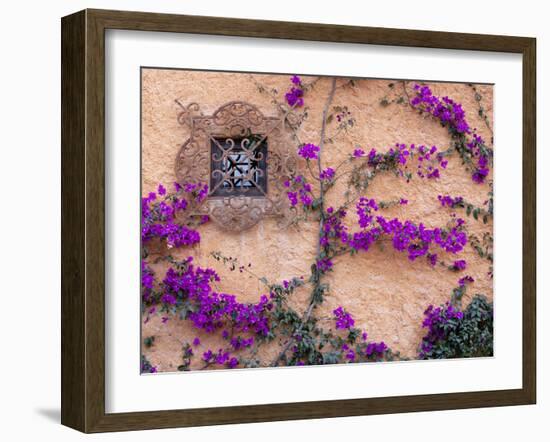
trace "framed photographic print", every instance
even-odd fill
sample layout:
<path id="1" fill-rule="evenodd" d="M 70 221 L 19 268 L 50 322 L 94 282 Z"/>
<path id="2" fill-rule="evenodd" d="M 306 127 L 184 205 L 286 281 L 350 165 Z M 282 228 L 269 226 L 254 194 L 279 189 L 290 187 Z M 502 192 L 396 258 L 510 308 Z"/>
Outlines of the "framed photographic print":
<path id="1" fill-rule="evenodd" d="M 96 432 L 529 404 L 536 401 L 535 244 L 535 40 L 530 38 L 94 10 L 85 10 L 62 19 L 62 424 L 87 432 Z"/>

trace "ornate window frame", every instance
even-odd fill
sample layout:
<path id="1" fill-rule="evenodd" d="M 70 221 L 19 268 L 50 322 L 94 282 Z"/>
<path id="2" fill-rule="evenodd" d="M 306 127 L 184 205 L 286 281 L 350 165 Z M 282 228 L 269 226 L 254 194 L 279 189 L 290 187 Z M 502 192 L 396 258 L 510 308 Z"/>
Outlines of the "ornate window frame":
<path id="1" fill-rule="evenodd" d="M 179 123 L 189 128 L 190 136 L 182 145 L 175 159 L 175 170 L 177 181 L 181 184 L 208 184 L 208 195 L 196 210 L 198 215 L 208 215 L 213 222 L 225 230 L 237 232 L 251 228 L 264 218 L 275 217 L 284 222 L 294 217 L 295 209 L 289 205 L 284 182 L 295 174 L 297 166 L 297 155 L 289 149 L 290 143 L 288 129 L 290 111 L 281 117 L 265 116 L 255 105 L 242 101 L 232 101 L 220 106 L 212 115 L 203 115 L 198 103 L 183 104 L 176 100 L 181 109 L 177 118 Z M 217 190 L 221 183 L 229 181 L 227 173 L 215 166 L 225 160 L 236 148 L 243 152 L 248 159 L 260 159 L 265 162 L 267 178 L 264 189 L 260 186 L 256 186 L 257 192 L 252 192 L 248 195 L 242 191 L 229 192 L 221 196 Z M 256 156 L 255 148 L 263 143 L 267 144 L 267 154 Z M 217 183 L 214 188 L 209 185 L 213 182 Z"/>

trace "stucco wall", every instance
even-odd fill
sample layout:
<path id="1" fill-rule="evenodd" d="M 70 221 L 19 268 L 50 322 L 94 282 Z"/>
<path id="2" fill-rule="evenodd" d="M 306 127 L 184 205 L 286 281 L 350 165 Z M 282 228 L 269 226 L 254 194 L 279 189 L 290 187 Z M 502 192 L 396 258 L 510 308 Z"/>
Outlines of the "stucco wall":
<path id="1" fill-rule="evenodd" d="M 431 267 L 423 260 L 409 261 L 405 254 L 396 252 L 390 247 L 374 247 L 367 253 L 338 258 L 334 270 L 327 277 L 331 290 L 316 316 L 328 318 L 335 307 L 342 305 L 354 316 L 357 326 L 367 330 L 371 340 L 384 340 L 392 349 L 413 358 L 424 333 L 421 326 L 424 311 L 427 305 L 445 303 L 460 276 L 469 274 L 476 280 L 468 289 L 463 303 L 468 303 L 474 293 L 482 293 L 492 299 L 492 279 L 487 275 L 490 263 L 481 257 L 468 245 L 459 256 L 468 262 L 468 271 L 457 274 L 441 266 Z M 182 144 L 189 136 L 188 128 L 177 123 L 178 107 L 173 100 L 178 99 L 183 103 L 198 102 L 205 113 L 211 113 L 228 101 L 243 100 L 255 105 L 266 115 L 278 115 L 269 97 L 261 93 L 248 74 L 239 74 L 174 70 L 146 69 L 142 71 L 142 194 L 154 191 L 159 183 L 170 184 L 175 180 L 174 160 Z M 220 251 L 227 256 L 238 257 L 243 264 L 251 263 L 253 272 L 274 282 L 302 275 L 307 277 L 315 255 L 318 224 L 314 221 L 281 230 L 273 219 L 266 219 L 247 231 L 238 234 L 226 233 L 211 222 L 201 227 L 201 244 L 196 247 L 175 252 L 179 256 L 193 255 L 198 265 L 216 268 L 222 279 L 217 290 L 238 295 L 239 300 L 256 302 L 265 289 L 257 279 L 245 273 L 231 272 L 209 255 L 213 251 Z M 359 80 L 355 88 L 338 88 L 332 104 L 348 107 L 356 121 L 354 128 L 324 148 L 323 167 L 338 165 L 357 145 L 367 151 L 371 149 L 386 150 L 397 142 L 433 145 L 446 149 L 451 141 L 447 130 L 432 120 L 424 118 L 406 106 L 395 104 L 383 107 L 379 101 L 388 94 L 390 80 Z M 474 184 L 455 153 L 438 181 L 414 179 L 408 184 L 392 175 L 377 176 L 367 195 L 378 200 L 407 199 L 410 204 L 385 209 L 383 215 L 424 222 L 428 227 L 443 226 L 449 220 L 450 210 L 441 208 L 437 194 L 460 195 L 477 206 L 483 206 L 489 190 L 488 184 Z M 198 335 L 186 321 L 172 320 L 163 325 L 159 316 L 153 316 L 143 327 L 143 337 L 155 335 L 155 345 L 143 352 L 159 371 L 173 371 L 181 363 L 181 344 Z M 479 105 L 470 86 L 463 84 L 429 83 L 435 94 L 448 96 L 463 104 L 469 122 L 487 140 L 491 140 L 491 132 L 478 114 Z M 330 80 L 323 77 L 306 97 L 309 116 L 300 129 L 300 138 L 305 142 L 319 143 L 322 111 L 329 91 Z M 289 86 L 289 76 L 255 75 L 256 80 L 269 89 L 276 89 L 281 97 Z M 492 86 L 478 85 L 482 104 L 492 125 Z M 491 223 L 484 225 L 463 214 L 469 231 L 479 236 L 486 231 L 492 231 Z M 306 287 L 293 294 L 293 303 L 301 312 L 305 309 L 309 293 Z M 346 182 L 342 181 L 330 192 L 329 203 L 335 206 L 342 200 Z M 201 335 L 202 349 L 222 347 L 221 339 Z M 264 355 L 276 355 L 278 342 L 261 350 Z M 449 258 L 440 253 L 440 258 L 450 262 Z"/>

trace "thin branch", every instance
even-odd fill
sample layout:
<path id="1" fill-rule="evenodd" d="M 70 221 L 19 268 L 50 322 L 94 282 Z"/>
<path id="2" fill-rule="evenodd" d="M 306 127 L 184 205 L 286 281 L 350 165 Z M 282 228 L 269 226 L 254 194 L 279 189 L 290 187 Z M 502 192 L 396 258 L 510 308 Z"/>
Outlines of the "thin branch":
<path id="1" fill-rule="evenodd" d="M 277 366 L 279 362 L 286 354 L 286 353 L 294 342 L 294 335 L 302 329 L 304 324 L 307 323 L 313 311 L 315 304 L 315 295 L 319 286 L 319 278 L 315 283 L 311 295 L 308 307 L 301 320 L 299 325 L 291 336 L 283 349 L 273 361 L 270 366 Z M 330 93 L 325 104 L 322 116 L 322 122 L 319 147 L 318 160 L 317 158 L 319 174 L 322 172 L 322 164 L 321 164 L 323 148 L 325 143 L 327 117 L 328 111 L 333 99 L 336 88 L 336 78 L 332 78 Z M 323 231 L 325 219 L 324 208 L 324 193 L 325 189 L 323 181 L 320 184 L 320 202 L 319 209 L 320 213 L 319 228 L 319 238 L 317 248 L 316 259 L 320 253 L 320 241 Z"/>

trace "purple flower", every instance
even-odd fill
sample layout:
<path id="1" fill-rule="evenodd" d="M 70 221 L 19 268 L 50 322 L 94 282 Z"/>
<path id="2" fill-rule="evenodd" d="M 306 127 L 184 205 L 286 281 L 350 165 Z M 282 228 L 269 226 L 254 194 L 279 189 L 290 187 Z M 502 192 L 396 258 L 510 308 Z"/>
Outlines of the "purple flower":
<path id="1" fill-rule="evenodd" d="M 375 200 L 364 197 L 361 197 L 356 205 L 356 212 L 358 216 L 359 220 L 359 226 L 362 228 L 366 228 L 372 223 L 373 219 L 372 211 L 378 211 L 379 208 Z"/>
<path id="2" fill-rule="evenodd" d="M 333 267 L 333 263 L 330 259 L 326 258 L 324 258 L 317 261 L 317 267 L 322 273 L 326 272 L 332 268 Z"/>
<path id="3" fill-rule="evenodd" d="M 448 97 L 438 97 L 433 94 L 429 87 L 425 86 L 421 86 L 417 84 L 414 88 L 416 92 L 416 96 L 410 102 L 412 106 L 423 112 L 430 114 L 441 122 L 444 126 L 448 126 L 452 133 L 465 136 L 470 134 L 472 139 L 466 144 L 474 156 L 479 156 L 478 165 L 476 170 L 472 175 L 472 180 L 477 183 L 483 183 L 490 171 L 486 168 L 488 161 L 485 151 L 481 149 L 485 143 L 482 137 L 475 133 L 476 129 L 472 131 L 468 123 L 465 118 L 465 113 L 463 107 Z M 441 161 L 440 164 L 444 170 L 447 166 L 447 161 Z"/>
<path id="4" fill-rule="evenodd" d="M 291 82 L 296 85 L 300 85 L 301 84 L 301 80 L 299 76 L 295 75 L 294 74 L 291 78 Z"/>
<path id="5" fill-rule="evenodd" d="M 443 207 L 447 206 L 451 208 L 453 208 L 457 206 L 460 206 L 463 202 L 463 197 L 459 196 L 454 198 L 448 195 L 442 196 L 443 195 L 438 195 L 438 199 Z"/>
<path id="6" fill-rule="evenodd" d="M 193 245 L 200 242 L 200 234 L 195 230 L 188 227 L 177 220 L 177 215 L 187 209 L 188 204 L 187 200 L 177 197 L 165 199 L 156 203 L 156 193 L 150 193 L 148 197 L 142 199 L 142 228 L 141 233 L 142 243 L 145 244 L 153 238 L 158 238 L 165 241 L 169 248 Z M 159 195 L 166 194 L 166 189 L 160 184 L 158 188 Z M 144 297 L 148 297 L 148 293 L 144 293 Z"/>
<path id="7" fill-rule="evenodd" d="M 482 169 L 478 169 L 473 173 L 472 177 L 473 181 L 479 184 L 484 183 L 485 179 L 489 173 L 489 170 L 486 168 L 480 168 Z"/>
<path id="8" fill-rule="evenodd" d="M 408 204 L 408 200 L 401 198 L 399 202 L 400 205 L 404 205 Z"/>
<path id="9" fill-rule="evenodd" d="M 161 300 L 163 303 L 171 305 L 175 305 L 176 303 L 176 299 L 173 295 L 169 293 L 166 293 L 162 295 Z"/>
<path id="10" fill-rule="evenodd" d="M 319 152 L 319 147 L 311 143 L 309 143 L 304 145 L 299 148 L 298 153 L 301 156 L 306 159 L 317 159 L 317 152 Z"/>
<path id="11" fill-rule="evenodd" d="M 372 148 L 369 153 L 368 156 L 368 164 L 371 166 L 375 166 L 377 165 L 379 161 L 378 159 L 378 155 L 375 149 L 373 148 Z"/>
<path id="12" fill-rule="evenodd" d="M 234 357 L 232 357 L 229 361 L 227 365 L 228 365 L 228 367 L 232 369 L 236 367 L 239 363 L 238 359 Z"/>
<path id="13" fill-rule="evenodd" d="M 437 308 L 430 304 L 424 312 L 424 319 L 422 325 L 422 327 L 429 329 L 427 333 L 423 338 L 419 353 L 419 356 L 424 360 L 432 350 L 435 344 L 439 341 L 443 341 L 447 339 L 449 334 L 449 330 L 448 325 L 450 321 L 462 320 L 464 316 L 463 312 L 460 311 L 454 306 L 450 302 L 446 302 L 445 304 Z"/>
<path id="14" fill-rule="evenodd" d="M 199 346 L 201 342 L 199 337 L 195 337 L 193 341 L 193 346 Z"/>
<path id="15" fill-rule="evenodd" d="M 203 353 L 202 359 L 206 362 L 211 362 L 214 356 L 212 351 L 211 350 L 207 350 L 207 351 Z"/>
<path id="16" fill-rule="evenodd" d="M 433 169 L 429 174 L 428 172 L 427 178 L 430 179 L 436 179 L 440 178 L 440 174 L 439 169 Z"/>
<path id="17" fill-rule="evenodd" d="M 346 354 L 345 357 L 350 361 L 354 361 L 355 359 L 355 352 L 353 350 L 349 350 Z"/>
<path id="18" fill-rule="evenodd" d="M 372 342 L 367 345 L 366 350 L 366 356 L 369 357 L 374 355 L 380 357 L 384 354 L 383 353 L 387 350 L 387 348 L 386 344 L 382 341 L 380 343 L 376 343 Z"/>
<path id="19" fill-rule="evenodd" d="M 357 158 L 362 157 L 365 155 L 365 151 L 359 148 L 356 148 L 353 153 L 353 157 Z"/>
<path id="20" fill-rule="evenodd" d="M 303 90 L 299 88 L 292 87 L 289 92 L 285 93 L 285 98 L 289 106 L 294 107 L 299 107 L 303 106 L 304 102 L 302 96 L 303 98 Z"/>
<path id="21" fill-rule="evenodd" d="M 221 349 L 219 349 L 218 353 L 216 356 L 216 363 L 220 365 L 222 365 L 226 363 L 229 359 L 230 356 L 228 352 L 226 352 Z"/>
<path id="22" fill-rule="evenodd" d="M 319 179 L 324 180 L 328 180 L 326 181 L 333 179 L 335 175 L 335 171 L 333 168 L 329 167 L 320 172 Z"/>
<path id="23" fill-rule="evenodd" d="M 297 193 L 295 192 L 287 192 L 287 196 L 290 202 L 291 206 L 296 206 L 298 202 L 297 195 Z"/>
<path id="24" fill-rule="evenodd" d="M 313 202 L 312 198 L 303 191 L 301 191 L 300 194 L 300 199 L 303 205 L 306 206 L 310 206 Z"/>
<path id="25" fill-rule="evenodd" d="M 464 277 L 460 279 L 459 278 L 458 284 L 462 287 L 466 285 L 466 283 L 470 283 L 474 282 L 474 279 L 470 276 L 469 275 Z"/>
<path id="26" fill-rule="evenodd" d="M 208 185 L 205 184 L 200 190 L 196 198 L 197 202 L 200 202 L 204 200 L 208 194 L 208 189 L 209 189 Z"/>
<path id="27" fill-rule="evenodd" d="M 466 269 L 466 265 L 467 265 L 465 260 L 455 260 L 453 264 L 453 269 L 459 271 Z"/>
<path id="28" fill-rule="evenodd" d="M 355 322 L 351 315 L 344 310 L 343 307 L 340 306 L 333 311 L 333 312 L 336 323 L 336 329 L 348 329 L 354 326 Z"/>
<path id="29" fill-rule="evenodd" d="M 459 133 L 470 133 L 470 128 L 465 119 L 465 114 L 462 106 L 448 97 L 441 98 L 433 95 L 431 89 L 427 86 L 421 86 L 417 84 L 414 87 L 416 95 L 411 101 L 412 106 L 417 108 L 424 112 L 428 113 L 439 119 L 442 124 L 449 126 Z"/>

